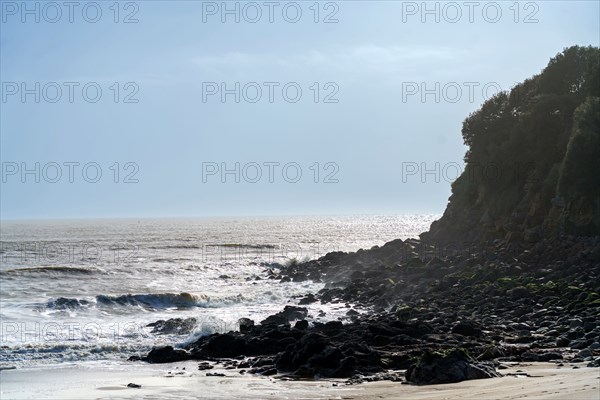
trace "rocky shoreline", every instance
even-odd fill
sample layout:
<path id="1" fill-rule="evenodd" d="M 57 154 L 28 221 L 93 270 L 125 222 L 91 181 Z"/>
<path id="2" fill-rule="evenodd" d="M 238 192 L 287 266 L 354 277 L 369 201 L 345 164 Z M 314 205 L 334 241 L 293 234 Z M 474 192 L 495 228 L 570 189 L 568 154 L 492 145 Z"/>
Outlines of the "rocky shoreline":
<path id="1" fill-rule="evenodd" d="M 598 173 L 600 148 L 600 84 L 600 48 L 573 46 L 555 56 L 541 73 L 487 100 L 479 110 L 469 115 L 463 123 L 462 134 L 467 149 L 464 172 L 452 183 L 452 193 L 443 216 L 420 239 L 394 240 L 380 247 L 349 253 L 333 252 L 311 262 L 267 266 L 264 278 L 300 282 L 307 280 L 325 283 L 325 288 L 304 298 L 258 324 L 242 318 L 239 331 L 203 337 L 182 349 L 156 348 L 140 359 L 154 363 L 193 359 L 222 362 L 231 367 L 263 375 L 283 374 L 299 378 L 337 377 L 359 382 L 369 379 L 401 379 L 418 384 L 442 383 L 496 376 L 502 361 L 530 361 L 585 362 L 596 369 L 600 364 L 600 181 Z M 308 322 L 305 303 L 346 303 L 368 313 L 351 310 L 346 321 Z M 492 179 L 481 166 L 493 166 L 498 175 Z M 406 369 L 405 375 L 392 372 Z"/>
<path id="2" fill-rule="evenodd" d="M 309 262 L 267 266 L 264 272 L 267 279 L 302 281 L 307 279 L 325 282 L 325 288 L 317 293 L 311 293 L 259 323 L 242 317 L 239 331 L 204 336 L 183 348 L 159 347 L 144 356 L 131 358 L 153 363 L 200 360 L 199 369 L 211 369 L 214 362 L 243 373 L 283 376 L 297 378 L 348 378 L 349 383 L 386 379 L 420 384 L 441 383 L 498 376 L 495 369 L 502 368 L 502 362 L 525 361 L 586 362 L 589 367 L 600 368 L 600 237 L 564 237 L 529 243 L 510 243 L 500 240 L 477 246 L 453 245 L 442 248 L 415 239 L 391 241 L 383 246 L 351 253 L 334 252 Z M 362 313 L 351 310 L 345 320 L 322 323 L 307 320 L 307 309 L 301 306 L 313 302 L 350 304 L 372 312 Z M 178 321 L 165 321 L 162 326 L 178 325 Z"/>

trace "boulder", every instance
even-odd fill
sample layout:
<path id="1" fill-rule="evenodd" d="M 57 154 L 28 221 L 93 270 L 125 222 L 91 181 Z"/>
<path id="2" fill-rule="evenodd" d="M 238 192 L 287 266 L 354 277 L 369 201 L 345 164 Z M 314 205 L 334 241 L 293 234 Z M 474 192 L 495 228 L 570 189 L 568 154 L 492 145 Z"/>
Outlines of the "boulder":
<path id="1" fill-rule="evenodd" d="M 295 323 L 294 328 L 300 330 L 306 330 L 309 326 L 309 324 L 307 320 L 300 320 Z"/>
<path id="2" fill-rule="evenodd" d="M 166 320 L 159 320 L 153 323 L 148 324 L 147 327 L 153 327 L 151 333 L 160 334 L 179 334 L 179 335 L 191 333 L 195 328 L 197 324 L 197 320 L 192 317 L 184 319 L 180 318 L 174 318 Z"/>
<path id="3" fill-rule="evenodd" d="M 234 357 L 245 354 L 247 349 L 247 342 L 241 337 L 231 332 L 224 334 L 214 334 L 206 338 L 199 349 L 198 353 L 204 356 L 222 358 Z"/>
<path id="4" fill-rule="evenodd" d="M 159 347 L 154 347 L 149 353 L 143 360 L 151 363 L 168 363 L 173 362 L 184 361 L 190 359 L 191 355 L 187 351 L 180 349 L 175 349 L 171 346 L 163 346 Z"/>
<path id="5" fill-rule="evenodd" d="M 255 324 L 255 323 L 252 319 L 246 318 L 240 318 L 239 320 L 238 318 L 238 323 L 240 332 L 249 332 Z"/>
<path id="6" fill-rule="evenodd" d="M 527 351 L 521 354 L 521 360 L 531 362 L 547 362 L 553 360 L 560 360 L 564 357 L 560 353 L 554 352 L 550 352 L 536 353 L 531 351 Z"/>
<path id="7" fill-rule="evenodd" d="M 314 295 L 314 294 L 311 293 L 306 296 L 299 301 L 299 304 L 302 305 L 310 304 L 318 301 Z"/>
<path id="8" fill-rule="evenodd" d="M 289 372 L 298 377 L 323 377 L 340 378 L 349 377 L 355 374 L 356 359 L 351 356 L 346 356 L 341 349 L 331 343 L 329 339 L 323 335 L 315 333 L 309 333 L 301 338 L 295 345 L 291 346 L 285 351 L 277 356 L 276 361 L 276 366 L 278 371 Z"/>
<path id="9" fill-rule="evenodd" d="M 437 353 L 426 350 L 417 363 L 412 365 L 406 372 L 406 381 L 419 385 L 453 383 L 473 379 L 480 379 L 496 377 L 500 376 L 490 364 L 475 361 L 462 349 L 454 349 L 445 354 Z"/>
<path id="10" fill-rule="evenodd" d="M 516 300 L 524 298 L 529 298 L 531 295 L 530 291 L 525 287 L 523 286 L 519 286 L 514 288 L 507 291 L 507 295 L 513 300 Z"/>
<path id="11" fill-rule="evenodd" d="M 272 315 L 261 321 L 261 325 L 289 325 L 289 321 L 300 320 L 305 319 L 308 314 L 307 308 L 287 305 L 289 306 L 284 306 L 284 310 L 278 313 Z"/>
<path id="12" fill-rule="evenodd" d="M 288 372 L 296 371 L 300 366 L 308 362 L 311 357 L 319 353 L 330 344 L 329 339 L 324 335 L 316 333 L 308 333 L 301 338 L 294 346 L 277 356 L 275 365 L 279 371 Z"/>
<path id="13" fill-rule="evenodd" d="M 482 331 L 479 325 L 474 322 L 470 321 L 460 321 L 452 327 L 452 333 L 459 334 L 465 336 L 473 336 L 477 337 L 482 335 Z"/>

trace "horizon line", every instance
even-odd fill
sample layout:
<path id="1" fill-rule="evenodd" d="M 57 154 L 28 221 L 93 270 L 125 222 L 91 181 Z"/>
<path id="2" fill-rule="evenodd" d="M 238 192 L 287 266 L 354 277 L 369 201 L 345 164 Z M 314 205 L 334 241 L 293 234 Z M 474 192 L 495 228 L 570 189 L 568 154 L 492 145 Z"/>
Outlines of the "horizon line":
<path id="1" fill-rule="evenodd" d="M 328 213 L 300 214 L 264 214 L 218 215 L 177 215 L 135 216 L 102 216 L 94 217 L 90 216 L 80 217 L 42 217 L 20 218 L 4 218 L 0 217 L 0 222 L 24 222 L 47 221 L 66 221 L 89 220 L 137 220 L 166 219 L 190 219 L 233 218 L 266 218 L 289 217 L 342 217 L 383 216 L 413 216 L 417 215 L 421 216 L 428 215 L 433 216 L 437 215 L 441 217 L 442 213 L 428 212 L 415 212 L 413 213 L 346 213 L 332 214 Z"/>

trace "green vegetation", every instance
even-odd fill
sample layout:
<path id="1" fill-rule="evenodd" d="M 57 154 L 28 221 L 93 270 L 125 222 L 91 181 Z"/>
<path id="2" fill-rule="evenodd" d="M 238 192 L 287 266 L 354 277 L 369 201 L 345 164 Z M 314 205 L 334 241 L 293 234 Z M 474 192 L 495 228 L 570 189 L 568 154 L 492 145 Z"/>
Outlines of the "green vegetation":
<path id="1" fill-rule="evenodd" d="M 553 58 L 542 72 L 516 86 L 509 92 L 502 92 L 485 102 L 479 110 L 468 116 L 463 123 L 462 133 L 465 144 L 470 146 L 465 156 L 466 169 L 453 184 L 450 202 L 442 219 L 433 224 L 429 233 L 424 234 L 423 238 L 444 242 L 460 238 L 464 240 L 480 240 L 510 237 L 510 232 L 524 232 L 523 239 L 534 242 L 539 236 L 567 233 L 582 235 L 600 235 L 600 133 L 600 48 L 573 46 Z"/>

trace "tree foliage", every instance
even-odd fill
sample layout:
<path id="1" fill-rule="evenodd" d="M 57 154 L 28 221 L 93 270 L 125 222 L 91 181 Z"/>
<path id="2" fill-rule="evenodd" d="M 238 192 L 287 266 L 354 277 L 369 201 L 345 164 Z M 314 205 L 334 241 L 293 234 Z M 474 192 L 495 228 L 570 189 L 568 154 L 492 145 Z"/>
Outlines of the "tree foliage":
<path id="1" fill-rule="evenodd" d="M 567 210 L 579 215 L 596 213 L 594 217 L 589 217 L 585 231 L 600 234 L 600 106 L 600 48 L 573 46 L 556 55 L 542 72 L 518 84 L 510 91 L 497 94 L 464 120 L 462 128 L 463 141 L 468 147 L 465 157 L 466 167 L 464 172 L 452 185 L 452 194 L 447 212 L 440 222 L 434 225 L 439 229 L 443 227 L 450 231 L 460 225 L 457 220 L 451 221 L 451 216 L 474 210 L 494 221 L 499 232 L 514 223 L 522 229 L 542 224 L 557 204 L 564 204 Z"/>

